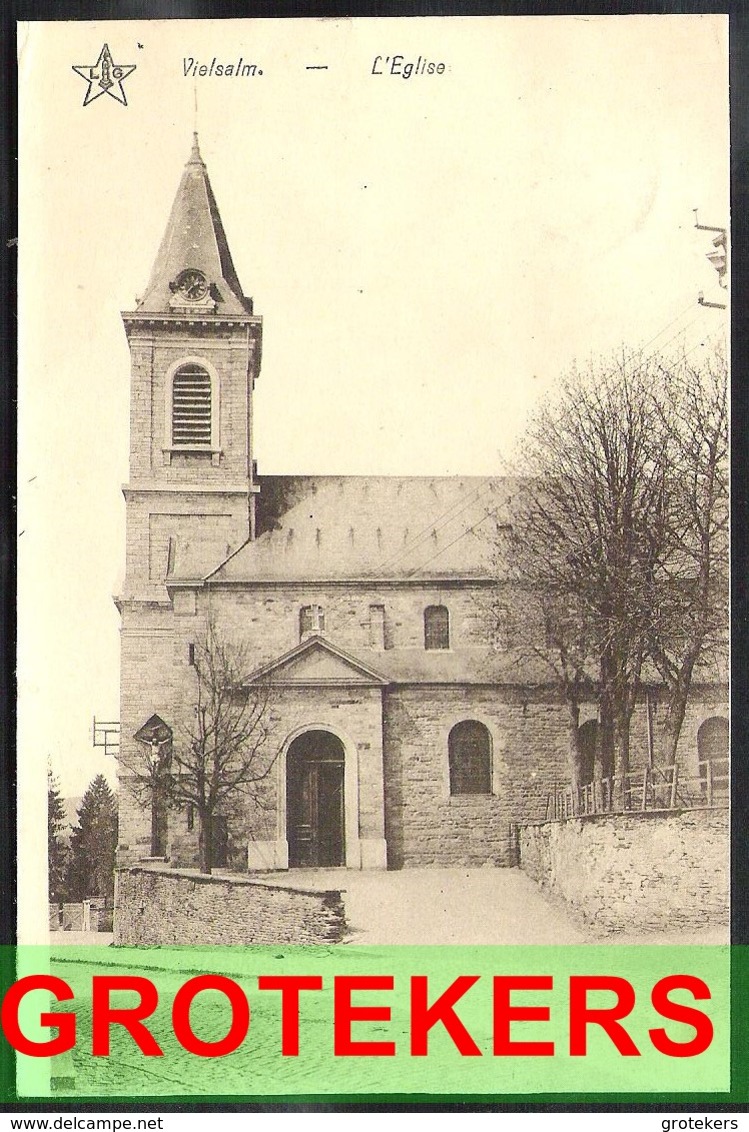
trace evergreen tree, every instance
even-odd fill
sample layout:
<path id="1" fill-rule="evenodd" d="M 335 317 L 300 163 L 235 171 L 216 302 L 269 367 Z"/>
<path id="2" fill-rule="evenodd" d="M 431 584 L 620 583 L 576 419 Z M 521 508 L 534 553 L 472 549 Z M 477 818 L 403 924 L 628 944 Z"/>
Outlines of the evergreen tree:
<path id="1" fill-rule="evenodd" d="M 88 786 L 77 812 L 78 825 L 73 828 L 70 847 L 69 889 L 71 899 L 78 901 L 95 897 L 106 897 L 109 902 L 113 901 L 115 856 L 117 841 L 117 800 L 103 775 L 97 775 Z"/>
<path id="2" fill-rule="evenodd" d="M 58 903 L 65 900 L 67 895 L 66 875 L 68 864 L 68 847 L 62 835 L 65 829 L 65 806 L 60 793 L 59 784 L 49 764 L 48 767 L 48 882 L 50 903 Z"/>

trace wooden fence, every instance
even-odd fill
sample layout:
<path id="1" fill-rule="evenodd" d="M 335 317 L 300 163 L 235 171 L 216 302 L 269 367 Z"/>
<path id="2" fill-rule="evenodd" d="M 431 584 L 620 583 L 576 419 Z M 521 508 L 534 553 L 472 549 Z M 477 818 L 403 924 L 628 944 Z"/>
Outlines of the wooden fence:
<path id="1" fill-rule="evenodd" d="M 701 761 L 698 765 L 698 776 L 690 777 L 676 765 L 661 767 L 649 767 L 625 775 L 623 797 L 618 799 L 615 778 L 609 777 L 586 784 L 575 793 L 570 785 L 555 786 L 547 797 L 546 820 L 558 820 L 581 815 L 611 812 L 637 812 L 652 810 L 678 810 L 698 807 L 727 806 L 730 786 L 729 757 Z"/>

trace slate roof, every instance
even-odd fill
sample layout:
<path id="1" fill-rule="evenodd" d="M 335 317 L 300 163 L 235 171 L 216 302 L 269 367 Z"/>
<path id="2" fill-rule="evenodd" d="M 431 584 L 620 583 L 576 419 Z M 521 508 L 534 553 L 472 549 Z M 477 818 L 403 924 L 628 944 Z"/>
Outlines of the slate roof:
<path id="1" fill-rule="evenodd" d="M 346 662 L 353 668 L 351 683 L 363 683 L 361 668 L 370 676 L 369 683 L 394 684 L 502 685 L 507 687 L 532 688 L 556 687 L 556 680 L 552 667 L 543 657 L 527 648 L 513 648 L 501 651 L 482 647 L 454 648 L 447 650 L 426 650 L 418 647 L 387 650 L 358 649 L 355 653 L 341 649 L 331 638 L 314 636 L 266 664 L 251 675 L 250 680 L 266 678 L 286 682 L 288 669 L 290 682 L 328 682 L 325 674 L 320 674 L 314 665 L 308 667 L 304 661 L 320 652 L 328 652 Z M 727 674 L 722 663 L 701 666 L 694 672 L 694 684 L 713 685 L 727 682 Z M 661 682 L 655 670 L 649 670 L 642 675 L 647 683 L 658 686 Z"/>
<path id="2" fill-rule="evenodd" d="M 490 648 L 471 647 L 446 650 L 426 650 L 419 648 L 386 650 L 378 653 L 361 650 L 358 655 L 366 664 L 374 666 L 391 682 L 397 684 L 411 683 L 460 684 L 494 684 L 526 686 L 543 686 L 555 684 L 552 671 L 543 658 L 532 654 L 527 650 L 510 649 L 505 651 L 496 651 Z"/>
<path id="3" fill-rule="evenodd" d="M 183 173 L 145 294 L 137 305 L 137 311 L 144 313 L 162 313 L 168 311 L 173 294 L 169 286 L 184 269 L 193 268 L 202 271 L 213 286 L 213 296 L 216 301 L 215 314 L 240 316 L 252 312 L 251 300 L 245 298 L 231 256 L 226 236 L 206 168 L 199 151 L 196 133 L 192 151 Z"/>
<path id="4" fill-rule="evenodd" d="M 342 649 L 327 637 L 315 635 L 251 673 L 249 681 L 264 680 L 297 683 L 311 682 L 315 683 L 340 682 L 348 676 L 351 683 L 364 683 L 385 685 L 389 683 L 441 683 L 543 685 L 553 683 L 550 669 L 541 657 L 534 658 L 515 649 L 500 653 L 488 648 L 475 648 L 426 651 L 420 648 L 385 650 L 358 649 L 356 654 Z M 325 667 L 324 658 L 339 663 Z"/>
<path id="5" fill-rule="evenodd" d="M 497 562 L 490 559 L 497 546 L 496 526 L 510 525 L 524 481 L 510 478 L 454 477 L 278 476 L 260 478 L 256 540 L 244 544 L 206 577 L 211 584 L 328 581 L 444 581 L 496 577 Z M 526 647 L 498 651 L 490 648 L 473 647 L 444 650 L 405 649 L 361 650 L 349 656 L 393 683 L 498 684 L 541 687 L 555 683 L 549 663 Z M 210 548 L 185 544 L 176 561 L 172 580 L 199 578 Z M 726 683 L 728 656 L 710 660 L 695 670 L 694 683 Z M 642 676 L 647 683 L 660 684 L 656 671 L 648 669 Z"/>
<path id="6" fill-rule="evenodd" d="M 376 668 L 393 683 L 498 684 L 507 686 L 540 687 L 556 685 L 557 681 L 552 667 L 543 657 L 527 648 L 513 648 L 498 652 L 490 648 L 472 647 L 447 650 L 400 649 L 376 653 L 362 650 L 358 655 L 363 662 Z M 711 686 L 728 683 L 727 665 L 719 661 L 695 668 L 693 680 L 695 686 L 703 684 Z M 643 674 L 643 682 L 658 687 L 662 682 L 654 668 L 648 668 Z"/>
<path id="7" fill-rule="evenodd" d="M 520 487 L 520 480 L 471 477 L 304 476 L 300 477 L 260 477 L 257 535 L 209 576 L 215 582 L 257 582 L 274 580 L 441 579 L 488 576 L 495 526 L 512 522 L 513 501 Z"/>

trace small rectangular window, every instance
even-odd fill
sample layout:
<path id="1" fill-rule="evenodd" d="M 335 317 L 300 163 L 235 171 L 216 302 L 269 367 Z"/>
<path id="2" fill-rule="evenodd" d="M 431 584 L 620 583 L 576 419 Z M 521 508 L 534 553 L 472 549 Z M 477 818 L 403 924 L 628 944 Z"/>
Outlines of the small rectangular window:
<path id="1" fill-rule="evenodd" d="M 325 633 L 325 616 L 322 607 L 315 605 L 301 607 L 300 613 L 300 639 L 304 639 L 307 636 Z"/>
<path id="2" fill-rule="evenodd" d="M 384 650 L 385 646 L 385 610 L 383 605 L 372 605 L 369 607 L 370 619 L 369 626 L 370 648 L 377 650 Z"/>
<path id="3" fill-rule="evenodd" d="M 494 645 L 496 651 L 505 651 L 510 647 L 509 610 L 505 607 L 500 607 L 495 610 Z"/>
<path id="4" fill-rule="evenodd" d="M 425 649 L 431 650 L 450 649 L 450 642 L 449 612 L 445 606 L 428 606 L 424 612 L 424 629 Z"/>
<path id="5" fill-rule="evenodd" d="M 195 666 L 195 647 L 194 643 L 189 643 L 188 648 L 188 662 L 190 666 Z"/>
<path id="6" fill-rule="evenodd" d="M 194 829 L 194 807 L 192 804 L 188 804 L 187 809 L 187 828 L 188 832 L 192 832 Z"/>

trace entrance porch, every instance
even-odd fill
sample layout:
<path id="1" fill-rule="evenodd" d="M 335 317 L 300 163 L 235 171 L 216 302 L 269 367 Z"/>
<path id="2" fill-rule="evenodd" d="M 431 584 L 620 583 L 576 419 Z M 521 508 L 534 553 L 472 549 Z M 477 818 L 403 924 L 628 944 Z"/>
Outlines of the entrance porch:
<path id="1" fill-rule="evenodd" d="M 275 726 L 273 739 L 278 752 L 269 781 L 266 829 L 249 832 L 247 861 L 249 871 L 336 867 L 356 870 L 388 868 L 384 826 L 383 721 L 382 696 L 386 680 L 322 638 L 311 638 L 258 674 L 256 678 L 271 679 Z"/>

